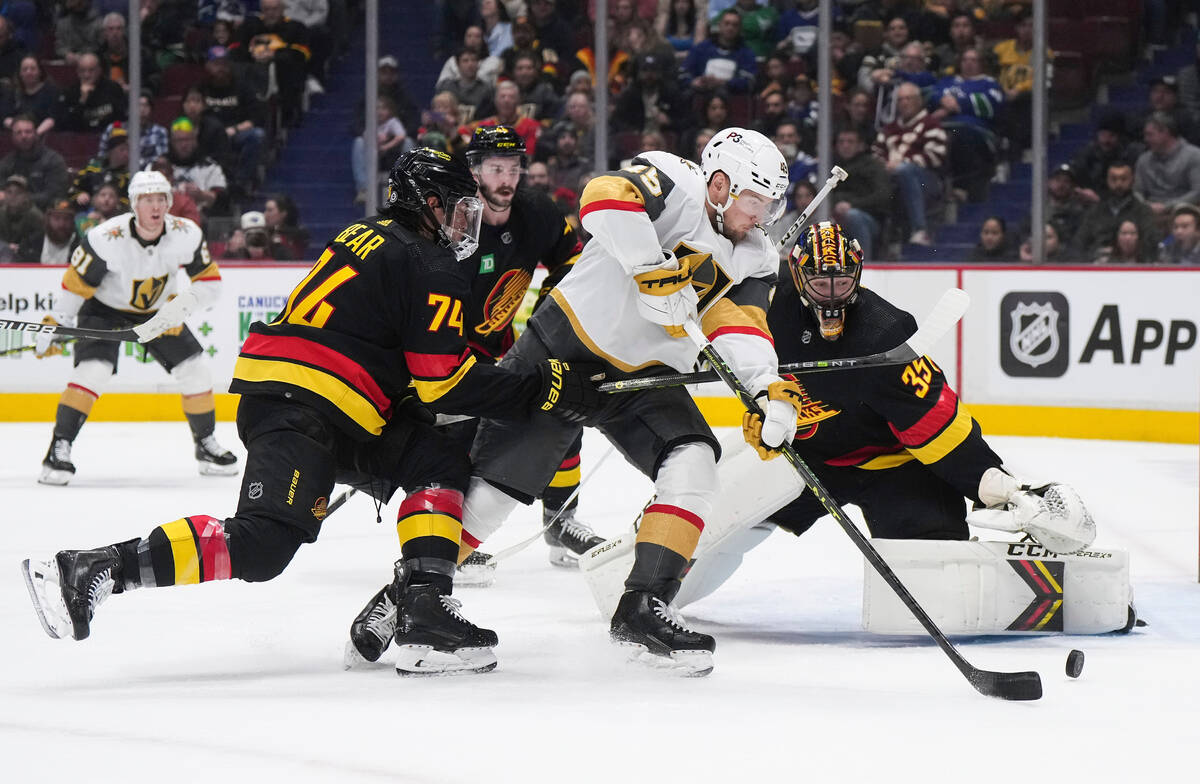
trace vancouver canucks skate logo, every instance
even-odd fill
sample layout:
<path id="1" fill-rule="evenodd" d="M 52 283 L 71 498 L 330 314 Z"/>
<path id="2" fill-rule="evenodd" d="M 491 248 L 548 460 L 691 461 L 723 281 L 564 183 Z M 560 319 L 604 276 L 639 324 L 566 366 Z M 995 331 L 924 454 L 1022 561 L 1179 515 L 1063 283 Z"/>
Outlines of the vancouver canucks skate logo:
<path id="1" fill-rule="evenodd" d="M 1068 328 L 1069 306 L 1065 297 L 1057 292 L 1010 292 L 1001 301 L 1001 366 L 1007 375 L 1021 377 L 1059 377 L 1066 372 L 1068 361 Z"/>
<path id="2" fill-rule="evenodd" d="M 832 408 L 822 401 L 812 399 L 805 386 L 797 382 L 801 397 L 801 403 L 797 415 L 797 429 L 794 438 L 801 440 L 812 438 L 816 433 L 820 422 L 832 418 L 840 413 L 840 409 Z"/>

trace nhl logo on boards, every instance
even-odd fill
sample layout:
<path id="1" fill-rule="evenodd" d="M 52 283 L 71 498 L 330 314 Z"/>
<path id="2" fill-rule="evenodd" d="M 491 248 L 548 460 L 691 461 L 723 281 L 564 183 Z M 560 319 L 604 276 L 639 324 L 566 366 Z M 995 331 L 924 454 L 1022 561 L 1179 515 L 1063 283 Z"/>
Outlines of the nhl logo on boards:
<path id="1" fill-rule="evenodd" d="M 251 500 L 258 500 L 263 494 L 264 488 L 262 482 L 251 482 L 248 487 L 248 498 Z"/>
<path id="2" fill-rule="evenodd" d="M 1057 292 L 1010 292 L 1002 299 L 1000 307 L 1000 352 L 1001 368 L 1007 375 L 1017 377 L 1061 377 L 1067 371 L 1069 354 L 1069 305 L 1065 296 Z"/>

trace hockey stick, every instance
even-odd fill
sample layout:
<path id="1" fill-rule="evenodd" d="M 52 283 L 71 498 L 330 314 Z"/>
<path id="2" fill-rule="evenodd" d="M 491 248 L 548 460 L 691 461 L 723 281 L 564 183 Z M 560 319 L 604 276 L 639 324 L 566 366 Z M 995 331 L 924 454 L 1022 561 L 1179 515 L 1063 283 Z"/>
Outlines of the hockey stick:
<path id="1" fill-rule="evenodd" d="M 1040 676 L 1036 671 L 1018 672 L 998 672 L 983 670 L 972 665 L 964 658 L 912 595 L 866 537 L 862 534 L 788 442 L 784 442 L 779 450 L 800 475 L 822 505 L 844 530 L 860 551 L 974 688 L 982 694 L 1009 700 L 1037 700 L 1043 695 Z M 684 324 L 685 329 L 702 354 L 749 412 L 764 416 L 763 411 L 730 367 L 708 341 L 697 323 L 690 320 Z"/>
<path id="2" fill-rule="evenodd" d="M 0 330 L 6 330 L 38 334 L 53 334 L 76 338 L 83 338 L 103 340 L 138 342 L 140 338 L 133 328 L 110 330 L 102 330 L 23 321 L 8 319 L 0 319 Z"/>
<path id="3" fill-rule="evenodd" d="M 906 364 L 930 352 L 935 344 L 962 318 L 969 304 L 969 296 L 962 289 L 951 288 L 943 294 L 930 314 L 907 341 L 890 350 L 869 355 L 828 360 L 815 360 L 783 364 L 778 369 L 780 374 L 801 374 Z M 720 380 L 718 372 L 712 369 L 688 373 L 677 373 L 607 382 L 597 386 L 600 391 L 609 393 L 626 392 Z"/>
<path id="4" fill-rule="evenodd" d="M 526 539 L 499 551 L 492 556 L 491 563 L 498 563 L 507 559 L 523 550 L 546 532 L 564 513 L 578 496 L 584 485 L 594 477 L 605 462 L 615 452 L 615 446 L 610 445 L 608 449 L 590 469 L 573 491 L 552 517 L 538 532 Z"/>
<path id="5" fill-rule="evenodd" d="M 348 501 L 352 496 L 356 494 L 357 490 L 353 487 L 343 492 L 327 505 L 326 516 L 330 515 L 336 511 Z"/>
<path id="6" fill-rule="evenodd" d="M 0 351 L 0 357 L 6 356 L 27 351 L 31 351 L 36 349 L 36 345 L 26 345 L 3 350 L 5 351 Z M 60 340 L 57 342 L 61 345 L 65 344 L 69 342 L 73 342 L 74 339 Z"/>
<path id="7" fill-rule="evenodd" d="M 848 178 L 847 172 L 838 166 L 834 166 L 829 177 L 810 203 L 788 229 L 778 243 L 777 247 L 782 249 L 792 242 L 803 226 L 828 195 L 841 182 Z"/>

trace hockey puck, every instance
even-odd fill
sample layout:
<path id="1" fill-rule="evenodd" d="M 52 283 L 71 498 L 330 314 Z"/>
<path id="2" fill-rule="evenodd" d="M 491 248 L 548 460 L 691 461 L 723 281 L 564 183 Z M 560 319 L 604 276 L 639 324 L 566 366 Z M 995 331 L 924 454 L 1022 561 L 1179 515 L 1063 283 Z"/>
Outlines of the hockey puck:
<path id="1" fill-rule="evenodd" d="M 1072 678 L 1078 678 L 1082 671 L 1084 664 L 1084 653 L 1080 650 L 1075 649 L 1070 652 L 1067 658 L 1065 668 L 1066 674 Z"/>

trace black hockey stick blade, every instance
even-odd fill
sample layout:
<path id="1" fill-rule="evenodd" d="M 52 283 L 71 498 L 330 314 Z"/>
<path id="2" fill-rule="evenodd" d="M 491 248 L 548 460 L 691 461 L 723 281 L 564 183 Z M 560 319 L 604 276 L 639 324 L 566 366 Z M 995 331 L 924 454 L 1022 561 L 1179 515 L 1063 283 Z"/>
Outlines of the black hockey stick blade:
<path id="1" fill-rule="evenodd" d="M 972 667 L 973 672 L 968 675 L 968 680 L 975 689 L 983 695 L 1013 701 L 1031 701 L 1040 699 L 1043 695 L 1042 684 L 1039 673 L 1034 671 L 1018 672 L 997 672 L 977 669 Z"/>
<path id="2" fill-rule="evenodd" d="M 32 334 L 49 334 L 65 336 L 75 338 L 85 338 L 101 340 L 138 342 L 139 338 L 134 329 L 103 330 L 83 328 L 6 319 L 0 319 L 0 330 L 7 330 Z"/>
<path id="3" fill-rule="evenodd" d="M 781 374 L 803 374 L 906 364 L 927 353 L 964 316 L 971 298 L 961 289 L 953 288 L 945 291 L 928 316 L 919 326 L 916 332 L 905 342 L 887 351 L 869 355 L 828 360 L 814 360 L 782 364 L 777 368 Z M 715 369 L 689 373 L 676 373 L 606 382 L 598 385 L 599 391 L 608 393 L 627 392 L 720 380 L 721 376 Z"/>

